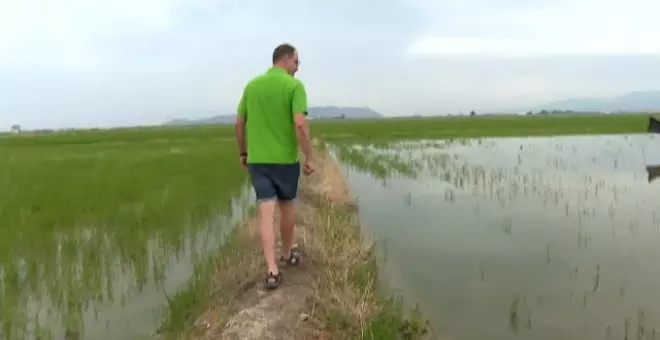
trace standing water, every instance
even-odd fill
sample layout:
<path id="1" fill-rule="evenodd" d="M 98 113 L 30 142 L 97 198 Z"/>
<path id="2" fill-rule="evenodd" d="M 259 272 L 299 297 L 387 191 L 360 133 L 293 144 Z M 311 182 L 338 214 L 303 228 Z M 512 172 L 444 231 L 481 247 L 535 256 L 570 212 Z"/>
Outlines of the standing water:
<path id="1" fill-rule="evenodd" d="M 343 163 L 354 194 L 359 198 L 361 217 L 379 243 L 384 245 L 387 258 L 384 272 L 393 288 L 401 289 L 408 302 L 418 303 L 432 323 L 435 332 L 450 339 L 548 339 L 660 339 L 660 270 L 657 265 L 660 253 L 660 180 L 652 181 L 660 166 L 660 141 L 649 134 L 634 135 L 453 140 L 367 145 L 336 146 L 337 154 Z"/>
<path id="2" fill-rule="evenodd" d="M 144 232 L 137 228 L 128 235 L 117 235 L 101 227 L 77 228 L 63 232 L 48 230 L 42 237 L 47 243 L 54 242 L 56 249 L 50 260 L 39 258 L 44 250 L 36 247 L 20 249 L 25 253 L 0 254 L 0 260 L 11 257 L 5 264 L 0 261 L 0 339 L 101 339 L 105 340 L 152 339 L 168 308 L 168 299 L 184 288 L 193 276 L 196 267 L 217 250 L 232 225 L 243 219 L 246 208 L 253 200 L 246 187 L 230 197 L 228 206 L 221 206 L 215 219 L 201 224 L 192 224 L 171 229 L 164 228 L 159 232 Z"/>

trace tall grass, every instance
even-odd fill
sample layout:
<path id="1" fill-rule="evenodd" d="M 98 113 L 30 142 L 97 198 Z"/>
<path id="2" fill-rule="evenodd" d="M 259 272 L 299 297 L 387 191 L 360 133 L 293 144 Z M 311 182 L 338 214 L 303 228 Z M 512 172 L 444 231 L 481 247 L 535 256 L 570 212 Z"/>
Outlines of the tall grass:
<path id="1" fill-rule="evenodd" d="M 129 298 L 132 293 L 141 291 L 150 282 L 163 280 L 164 260 L 168 254 L 179 254 L 195 232 L 207 226 L 208 222 L 229 211 L 233 196 L 242 191 L 245 174 L 237 165 L 234 145 L 218 138 L 210 138 L 200 129 L 200 138 L 189 137 L 176 139 L 180 134 L 170 132 L 158 140 L 135 133 L 134 138 L 114 138 L 106 132 L 86 131 L 77 136 L 70 134 L 10 137 L 0 141 L 0 289 L 1 337 L 8 339 L 34 337 L 37 323 L 40 330 L 63 328 L 70 332 L 80 332 L 84 312 L 96 303 Z M 133 283 L 127 289 L 119 289 L 117 279 L 119 274 L 133 276 Z M 125 296 L 115 296 L 123 290 Z"/>

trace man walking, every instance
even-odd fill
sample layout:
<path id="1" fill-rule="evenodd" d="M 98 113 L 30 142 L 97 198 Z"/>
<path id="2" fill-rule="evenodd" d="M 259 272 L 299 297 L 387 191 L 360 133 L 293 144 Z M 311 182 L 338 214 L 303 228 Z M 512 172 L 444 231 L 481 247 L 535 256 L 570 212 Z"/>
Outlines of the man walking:
<path id="1" fill-rule="evenodd" d="M 307 96 L 303 83 L 294 77 L 299 65 L 299 57 L 297 51 L 292 45 L 282 44 L 273 51 L 272 59 L 273 65 L 267 72 L 252 79 L 245 87 L 239 103 L 235 129 L 241 164 L 247 168 L 257 198 L 260 234 L 263 252 L 267 267 L 266 288 L 273 289 L 278 287 L 282 277 L 277 264 L 275 250 L 274 215 L 276 206 L 279 206 L 281 218 L 280 228 L 281 240 L 283 254 L 279 261 L 289 265 L 298 265 L 300 253 L 292 247 L 294 226 L 296 221 L 294 201 L 297 195 L 301 169 L 298 157 L 298 145 L 302 150 L 304 156 L 303 171 L 307 175 L 313 172 L 312 148 L 307 120 Z"/>

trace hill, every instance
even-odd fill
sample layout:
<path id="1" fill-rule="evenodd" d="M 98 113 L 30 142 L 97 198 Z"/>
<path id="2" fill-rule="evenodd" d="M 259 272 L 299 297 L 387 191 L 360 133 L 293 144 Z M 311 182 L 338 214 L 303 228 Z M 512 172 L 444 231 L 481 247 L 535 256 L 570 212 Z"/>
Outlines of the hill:
<path id="1" fill-rule="evenodd" d="M 324 106 L 320 107 L 309 107 L 309 117 L 313 119 L 358 119 L 383 118 L 384 116 L 378 112 L 366 107 L 345 107 Z M 235 114 L 229 115 L 218 115 L 206 118 L 196 119 L 174 119 L 165 123 L 165 125 L 188 125 L 211 124 L 232 124 L 235 120 Z"/>
<path id="2" fill-rule="evenodd" d="M 620 96 L 607 98 L 572 98 L 549 103 L 535 107 L 529 108 L 535 110 L 545 110 L 549 111 L 556 110 L 568 110 L 578 112 L 645 112 L 660 111 L 660 91 L 635 91 Z"/>

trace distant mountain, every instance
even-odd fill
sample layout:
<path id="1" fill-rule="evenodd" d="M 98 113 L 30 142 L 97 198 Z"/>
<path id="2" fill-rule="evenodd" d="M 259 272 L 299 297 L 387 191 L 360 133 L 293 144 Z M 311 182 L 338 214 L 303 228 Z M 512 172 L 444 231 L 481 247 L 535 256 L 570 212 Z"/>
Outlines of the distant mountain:
<path id="1" fill-rule="evenodd" d="M 573 98 L 549 103 L 531 108 L 535 111 L 542 110 L 552 111 L 553 110 L 567 110 L 579 112 L 641 112 L 660 111 L 660 91 L 638 91 L 628 93 L 621 96 L 608 98 Z"/>
<path id="2" fill-rule="evenodd" d="M 212 124 L 233 124 L 235 120 L 235 115 L 217 115 L 212 117 L 197 119 L 174 119 L 169 121 L 164 124 L 166 125 L 189 125 Z"/>
<path id="3" fill-rule="evenodd" d="M 385 117 L 382 114 L 367 107 L 346 107 L 325 106 L 321 107 L 309 107 L 309 117 L 315 119 L 360 119 L 381 118 Z M 206 118 L 196 119 L 174 119 L 165 123 L 165 125 L 188 125 L 211 124 L 232 124 L 235 120 L 235 114 L 229 115 L 218 115 Z"/>
<path id="4" fill-rule="evenodd" d="M 382 118 L 385 117 L 378 112 L 370 108 L 366 107 L 345 107 L 325 106 L 320 107 L 309 107 L 309 117 L 314 118 L 334 118 L 357 119 Z"/>

